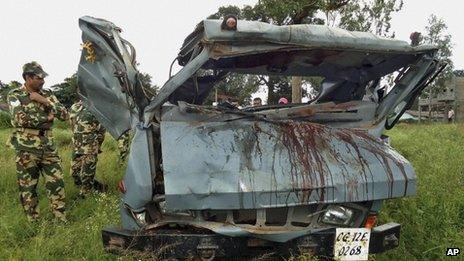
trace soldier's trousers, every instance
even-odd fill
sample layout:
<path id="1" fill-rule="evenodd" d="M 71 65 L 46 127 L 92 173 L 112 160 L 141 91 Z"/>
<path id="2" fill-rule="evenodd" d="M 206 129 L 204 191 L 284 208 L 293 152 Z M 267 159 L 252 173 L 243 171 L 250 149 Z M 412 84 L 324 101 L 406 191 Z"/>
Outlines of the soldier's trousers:
<path id="1" fill-rule="evenodd" d="M 71 171 L 71 175 L 75 181 L 76 184 L 81 184 L 81 188 L 80 193 L 83 194 L 88 194 L 92 190 L 96 171 L 96 167 L 98 158 L 98 154 L 72 154 Z"/>
<path id="2" fill-rule="evenodd" d="M 35 220 L 39 217 L 38 203 L 37 184 L 41 173 L 45 180 L 46 194 L 50 201 L 52 213 L 58 218 L 62 220 L 66 220 L 65 213 L 65 194 L 63 176 L 62 172 L 61 161 L 56 152 L 51 152 L 38 154 L 25 151 L 16 151 L 17 182 L 18 182 L 20 194 L 20 201 L 29 220 Z"/>
<path id="3" fill-rule="evenodd" d="M 131 132 L 127 131 L 117 140 L 118 145 L 119 153 L 120 151 L 119 158 L 119 163 L 122 164 L 124 163 L 127 157 L 129 152 L 130 140 L 130 133 Z"/>

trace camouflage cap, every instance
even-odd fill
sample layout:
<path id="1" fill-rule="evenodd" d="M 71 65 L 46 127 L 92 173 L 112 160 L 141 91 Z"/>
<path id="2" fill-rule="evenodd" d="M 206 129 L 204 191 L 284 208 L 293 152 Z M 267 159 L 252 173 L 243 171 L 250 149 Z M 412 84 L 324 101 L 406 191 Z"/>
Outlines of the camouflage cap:
<path id="1" fill-rule="evenodd" d="M 41 65 L 34 61 L 32 61 L 32 62 L 24 64 L 23 67 L 23 74 L 27 73 L 31 73 L 38 76 L 42 78 L 44 78 L 49 75 L 42 69 Z"/>

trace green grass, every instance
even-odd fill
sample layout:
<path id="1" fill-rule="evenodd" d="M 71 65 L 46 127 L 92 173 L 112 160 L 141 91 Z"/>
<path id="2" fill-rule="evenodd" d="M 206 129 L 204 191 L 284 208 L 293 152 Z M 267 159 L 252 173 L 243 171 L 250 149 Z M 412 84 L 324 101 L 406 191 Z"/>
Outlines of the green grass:
<path id="1" fill-rule="evenodd" d="M 464 251 L 464 125 L 400 125 L 388 133 L 392 139 L 392 145 L 414 165 L 418 176 L 418 196 L 387 201 L 382 210 L 380 223 L 392 221 L 402 224 L 402 231 L 400 245 L 397 249 L 378 255 L 372 255 L 370 259 L 381 260 L 438 260 L 445 259 L 444 253 L 447 247 L 459 247 Z M 54 130 L 55 139 L 60 148 L 66 184 L 69 223 L 65 225 L 54 222 L 50 212 L 43 188 L 43 182 L 39 184 L 41 219 L 37 224 L 28 224 L 19 204 L 13 153 L 11 149 L 3 150 L 0 155 L 1 178 L 0 179 L 0 260 L 18 259 L 35 260 L 56 260 L 65 258 L 75 260 L 115 259 L 119 257 L 105 252 L 102 247 L 100 230 L 110 224 L 119 225 L 118 194 L 115 188 L 123 173 L 123 169 L 117 165 L 117 143 L 108 135 L 103 146 L 104 153 L 100 154 L 97 172 L 97 179 L 110 184 L 110 191 L 106 194 L 97 194 L 83 200 L 77 198 L 78 192 L 69 176 L 70 142 L 71 135 L 69 130 L 59 128 Z M 0 131 L 0 143 L 5 144 L 11 130 L 4 129 Z"/>
<path id="2" fill-rule="evenodd" d="M 9 128 L 11 128 L 11 118 L 8 112 L 1 110 L 0 111 L 0 129 Z"/>
<path id="3" fill-rule="evenodd" d="M 392 138 L 392 145 L 414 165 L 418 178 L 418 189 L 416 197 L 412 197 L 387 201 L 382 210 L 380 222 L 394 221 L 402 224 L 401 239 L 399 249 L 377 256 L 377 260 L 440 260 L 445 259 L 445 252 L 447 247 L 460 247 L 462 252 L 464 245 L 464 125 L 454 125 L 434 124 L 432 125 L 401 125 L 396 127 L 388 133 Z"/>

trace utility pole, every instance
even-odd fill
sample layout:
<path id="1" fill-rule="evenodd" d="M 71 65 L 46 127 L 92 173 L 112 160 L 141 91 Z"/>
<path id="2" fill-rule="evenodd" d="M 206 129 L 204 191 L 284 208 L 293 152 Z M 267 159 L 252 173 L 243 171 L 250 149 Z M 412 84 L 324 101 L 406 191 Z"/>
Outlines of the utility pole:
<path id="1" fill-rule="evenodd" d="M 302 77 L 300 76 L 293 76 L 292 79 L 292 103 L 301 103 L 302 101 L 302 87 L 301 89 L 302 83 Z"/>

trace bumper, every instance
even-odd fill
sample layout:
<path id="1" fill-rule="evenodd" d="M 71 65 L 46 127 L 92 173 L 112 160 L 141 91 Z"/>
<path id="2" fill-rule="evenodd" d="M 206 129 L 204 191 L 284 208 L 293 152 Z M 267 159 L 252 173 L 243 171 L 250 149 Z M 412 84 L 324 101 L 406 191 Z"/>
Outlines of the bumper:
<path id="1" fill-rule="evenodd" d="M 275 254 L 279 256 L 293 255 L 303 253 L 308 253 L 322 257 L 329 257 L 333 256 L 333 248 L 335 236 L 335 229 L 333 228 L 308 234 L 284 243 L 280 243 L 253 238 L 231 237 L 213 233 L 209 231 L 194 229 L 160 229 L 153 232 L 145 232 L 124 230 L 108 228 L 102 231 L 102 238 L 105 249 L 109 251 L 120 251 L 129 249 L 137 251 L 150 252 L 157 258 L 180 258 L 193 257 L 197 256 L 203 259 L 208 259 L 216 257 L 245 257 L 267 255 Z M 399 242 L 401 225 L 396 223 L 388 223 L 372 229 L 369 248 L 369 254 L 380 253 L 392 249 L 398 246 Z"/>

